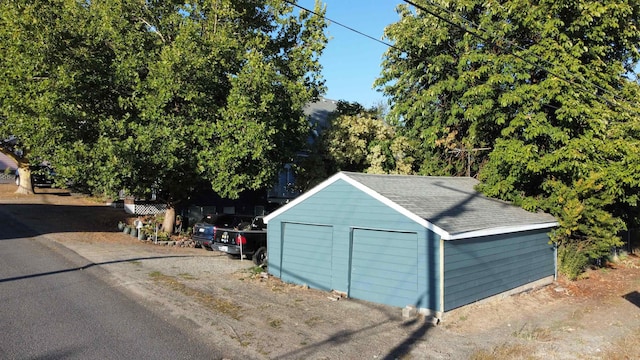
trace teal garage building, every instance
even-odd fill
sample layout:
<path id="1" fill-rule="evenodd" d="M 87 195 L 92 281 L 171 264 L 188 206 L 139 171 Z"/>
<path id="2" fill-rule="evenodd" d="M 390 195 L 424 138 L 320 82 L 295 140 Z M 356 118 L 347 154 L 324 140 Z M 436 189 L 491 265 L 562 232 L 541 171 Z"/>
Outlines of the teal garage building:
<path id="1" fill-rule="evenodd" d="M 555 254 L 553 245 L 549 244 L 549 231 L 558 224 L 550 214 L 531 213 L 502 201 L 488 198 L 473 189 L 478 180 L 462 177 L 435 177 L 400 175 L 381 175 L 340 172 L 267 216 L 269 273 L 289 283 L 304 284 L 312 288 L 345 292 L 349 297 L 399 307 L 414 306 L 424 313 L 441 313 L 498 294 L 552 282 L 555 271 Z"/>

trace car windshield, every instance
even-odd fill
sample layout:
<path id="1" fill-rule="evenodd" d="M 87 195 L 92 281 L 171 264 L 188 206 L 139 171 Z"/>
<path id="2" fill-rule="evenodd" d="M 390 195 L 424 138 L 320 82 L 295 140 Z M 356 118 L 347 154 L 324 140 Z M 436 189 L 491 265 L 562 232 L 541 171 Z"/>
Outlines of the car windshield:
<path id="1" fill-rule="evenodd" d="M 207 214 L 202 220 L 202 222 L 213 225 L 218 226 L 224 227 L 225 226 L 229 226 L 229 225 L 233 219 L 232 215 L 226 214 Z"/>
<path id="2" fill-rule="evenodd" d="M 209 214 L 204 217 L 201 222 L 216 226 L 216 227 L 233 228 L 244 230 L 248 230 L 252 228 L 253 217 L 245 215 L 218 214 Z"/>

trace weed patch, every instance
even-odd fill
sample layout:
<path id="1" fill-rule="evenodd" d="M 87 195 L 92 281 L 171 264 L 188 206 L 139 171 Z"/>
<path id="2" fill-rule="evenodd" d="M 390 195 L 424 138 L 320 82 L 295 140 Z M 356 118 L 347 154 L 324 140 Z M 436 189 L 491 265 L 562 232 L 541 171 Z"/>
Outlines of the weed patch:
<path id="1" fill-rule="evenodd" d="M 241 346 L 243 347 L 247 347 L 251 344 L 251 340 L 253 340 L 255 336 L 255 334 L 254 333 L 246 332 L 242 334 L 241 338 L 238 338 L 238 340 Z"/>
<path id="2" fill-rule="evenodd" d="M 547 328 L 531 327 L 526 324 L 524 324 L 521 328 L 513 332 L 512 335 L 518 338 L 530 341 L 550 341 L 552 338 L 550 329 Z"/>
<path id="3" fill-rule="evenodd" d="M 187 273 L 182 273 L 177 275 L 179 276 L 179 277 L 186 280 L 197 280 L 197 276 L 196 278 L 194 275 Z"/>
<path id="4" fill-rule="evenodd" d="M 191 288 L 180 282 L 176 277 L 166 275 L 156 271 L 149 274 L 152 279 L 157 283 L 164 285 L 172 290 L 194 299 L 199 303 L 222 314 L 226 315 L 236 320 L 241 319 L 241 307 L 230 301 L 216 297 L 212 295 L 197 289 Z"/>
<path id="5" fill-rule="evenodd" d="M 629 334 L 612 343 L 603 353 L 602 359 L 617 360 L 640 359 L 640 348 L 638 345 L 640 342 L 640 328 L 636 328 Z"/>
<path id="6" fill-rule="evenodd" d="M 314 316 L 304 321 L 304 323 L 310 327 L 312 327 L 322 322 L 322 320 L 320 317 L 316 316 Z"/>
<path id="7" fill-rule="evenodd" d="M 251 276 L 255 276 L 260 274 L 264 272 L 264 268 L 260 266 L 256 266 L 249 268 L 248 271 L 249 272 Z"/>
<path id="8" fill-rule="evenodd" d="M 497 346 L 489 350 L 485 349 L 480 349 L 471 354 L 470 359 L 473 360 L 500 360 L 523 359 L 533 359 L 532 352 L 532 348 L 519 344 L 506 344 L 506 343 Z"/>

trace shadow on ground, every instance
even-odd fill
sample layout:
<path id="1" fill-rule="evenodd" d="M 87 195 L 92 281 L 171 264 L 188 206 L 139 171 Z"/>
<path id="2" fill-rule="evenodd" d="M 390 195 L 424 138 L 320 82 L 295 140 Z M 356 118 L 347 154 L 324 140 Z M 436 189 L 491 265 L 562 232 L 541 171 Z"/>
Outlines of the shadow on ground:
<path id="1" fill-rule="evenodd" d="M 2 279 L 0 279 L 0 283 L 22 280 L 39 277 L 71 272 L 76 271 L 85 270 L 97 266 L 113 264 L 120 263 L 140 261 L 145 260 L 150 260 L 171 258 L 188 257 L 194 257 L 189 255 L 176 255 L 172 256 L 161 256 L 143 257 L 139 257 L 95 263 L 90 263 L 85 265 L 72 268 L 46 272 L 26 275 Z"/>
<path id="2" fill-rule="evenodd" d="M 4 229 L 12 228 L 16 231 L 0 231 L 0 240 L 5 240 L 28 237 L 33 237 L 50 233 L 77 232 L 118 232 L 117 222 L 133 216 L 120 209 L 97 205 L 93 206 L 72 205 L 36 204 L 5 204 L 0 205 L 0 222 Z M 39 222 L 47 222 L 46 226 L 38 226 Z M 33 225 L 27 227 L 27 223 Z"/>
<path id="3" fill-rule="evenodd" d="M 635 306 L 640 308 L 640 294 L 638 291 L 634 291 L 624 295 L 623 298 L 635 305 Z"/>

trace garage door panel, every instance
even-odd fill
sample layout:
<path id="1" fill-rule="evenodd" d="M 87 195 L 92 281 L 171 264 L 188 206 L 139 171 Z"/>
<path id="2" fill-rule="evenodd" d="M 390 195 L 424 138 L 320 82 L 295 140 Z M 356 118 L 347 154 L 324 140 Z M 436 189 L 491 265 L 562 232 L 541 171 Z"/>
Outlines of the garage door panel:
<path id="1" fill-rule="evenodd" d="M 377 302 L 381 302 L 398 306 L 413 304 L 418 300 L 418 273 L 417 234 L 413 233 L 359 229 L 354 229 L 353 233 L 352 254 L 352 265 L 350 271 L 350 285 L 349 292 L 351 297 Z"/>
<path id="2" fill-rule="evenodd" d="M 290 242 L 285 244 L 286 250 L 290 253 L 296 253 L 301 254 L 305 256 L 316 254 L 319 256 L 325 256 L 331 254 L 331 247 L 326 244 L 316 242 L 312 242 L 308 244 L 305 244 L 301 242 L 295 243 Z"/>
<path id="3" fill-rule="evenodd" d="M 292 245 L 309 245 L 320 244 L 332 239 L 329 236 L 328 240 L 325 233 L 321 232 L 317 233 L 318 229 L 309 229 L 307 234 L 304 233 L 305 230 L 300 230 L 296 229 L 290 232 L 285 228 L 287 239 L 291 241 L 289 244 Z M 292 225 L 287 225 L 287 227 L 295 225 L 300 226 L 299 224 L 290 224 Z M 307 225 L 310 226 L 315 226 L 313 225 Z"/>
<path id="4" fill-rule="evenodd" d="M 288 257 L 286 264 L 290 266 L 294 266 L 298 269 L 302 268 L 302 269 L 306 268 L 313 269 L 323 269 L 328 267 L 328 263 L 326 259 L 320 258 L 313 258 L 309 257 L 303 258 L 302 257 L 296 258 Z"/>
<path id="5" fill-rule="evenodd" d="M 283 258 L 283 269 L 288 269 L 288 267 L 290 271 L 301 271 L 310 268 L 314 268 L 316 272 L 320 273 L 325 272 L 331 272 L 331 260 L 330 256 L 323 257 L 296 255 L 291 254 L 285 251 Z M 317 253 L 313 255 L 318 255 Z"/>
<path id="6" fill-rule="evenodd" d="M 297 264 L 297 263 L 304 264 L 308 264 L 312 263 L 323 268 L 330 268 L 331 262 L 331 252 L 308 252 L 308 248 L 306 251 L 289 251 L 293 249 L 289 249 L 285 248 L 284 254 L 284 258 L 286 261 L 286 263 Z"/>
<path id="7" fill-rule="evenodd" d="M 357 249 L 357 253 L 354 252 L 353 258 L 360 262 L 365 263 L 369 262 L 372 263 L 382 262 L 382 263 L 402 265 L 407 263 L 407 259 L 412 259 L 416 258 L 416 254 L 415 245 L 411 251 L 405 251 L 396 248 L 392 249 L 374 249 L 368 248 L 364 250 Z"/>
<path id="8" fill-rule="evenodd" d="M 368 231 L 365 235 L 360 229 L 356 229 L 357 232 L 359 232 L 359 239 L 362 243 L 372 247 L 376 247 L 385 248 L 389 247 L 409 249 L 415 249 L 415 241 L 411 238 L 405 238 L 396 236 L 399 232 L 377 231 Z"/>
<path id="9" fill-rule="evenodd" d="M 327 290 L 331 290 L 332 266 L 333 229 L 331 226 L 291 223 L 285 223 L 283 232 L 282 255 L 282 263 L 281 268 L 283 281 L 291 282 L 301 284 L 306 284 L 313 287 Z"/>
<path id="10" fill-rule="evenodd" d="M 330 284 L 331 280 L 330 274 L 323 273 L 319 273 L 310 268 L 307 271 L 299 269 L 293 270 L 296 272 L 291 272 L 287 269 L 283 269 L 283 273 L 282 280 L 287 281 L 294 282 L 294 283 L 307 285 L 314 288 L 323 289 L 327 289 L 327 284 Z"/>

